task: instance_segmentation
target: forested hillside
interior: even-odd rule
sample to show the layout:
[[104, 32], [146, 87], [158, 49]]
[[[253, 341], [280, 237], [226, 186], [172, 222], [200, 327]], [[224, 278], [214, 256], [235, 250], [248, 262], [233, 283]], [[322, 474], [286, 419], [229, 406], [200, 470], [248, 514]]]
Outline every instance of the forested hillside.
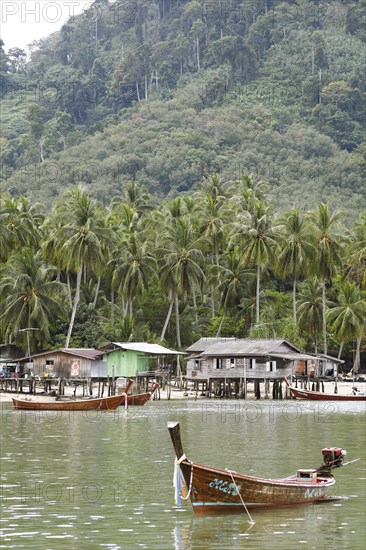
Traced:
[[297, 205], [309, 210], [322, 201], [347, 210], [349, 226], [366, 205], [364, 181], [365, 173], [365, 0], [351, 1], [307, 0], [290, 1], [268, 0], [150, 0], [118, 1], [97, 0], [90, 8], [64, 25], [60, 31], [33, 45], [31, 59], [27, 62], [24, 51], [1, 44], [0, 57], [1, 111], [2, 116], [0, 189], [14, 197], [25, 195], [50, 207], [63, 189], [82, 183], [91, 195], [107, 204], [132, 180], [146, 187], [157, 204], [162, 198], [190, 192], [207, 174], [220, 173], [225, 181], [239, 180], [248, 172], [268, 182], [271, 202], [279, 212]]

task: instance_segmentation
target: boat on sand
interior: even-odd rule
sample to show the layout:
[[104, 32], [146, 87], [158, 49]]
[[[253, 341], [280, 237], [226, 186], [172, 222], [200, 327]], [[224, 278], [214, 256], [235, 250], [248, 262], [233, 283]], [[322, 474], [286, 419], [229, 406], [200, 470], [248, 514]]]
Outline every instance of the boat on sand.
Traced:
[[354, 393], [347, 395], [335, 393], [333, 394], [322, 392], [296, 388], [291, 385], [287, 377], [282, 377], [289, 388], [292, 395], [295, 399], [300, 400], [333, 401], [366, 401], [366, 394], [363, 392], [358, 392], [354, 389]]
[[77, 399], [60, 397], [56, 397], [54, 401], [42, 400], [32, 400], [32, 398], [24, 399], [19, 399], [13, 398], [12, 400], [14, 409], [42, 411], [76, 411], [99, 410], [115, 410], [124, 403], [125, 395], [127, 395], [133, 384], [133, 380], [129, 380], [122, 395], [93, 398], [85, 398]]

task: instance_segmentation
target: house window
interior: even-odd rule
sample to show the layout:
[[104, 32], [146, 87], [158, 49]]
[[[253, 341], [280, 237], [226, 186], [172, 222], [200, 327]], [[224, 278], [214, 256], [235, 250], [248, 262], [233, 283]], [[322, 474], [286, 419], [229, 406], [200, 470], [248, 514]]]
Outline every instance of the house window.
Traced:
[[276, 372], [276, 361], [268, 361], [266, 364], [266, 368], [267, 372]]
[[256, 365], [256, 359], [254, 358], [250, 358], [249, 361], [249, 369], [255, 369]]
[[216, 369], [222, 369], [222, 359], [220, 358], [216, 358]]
[[54, 360], [46, 360], [46, 365], [54, 365]]
[[194, 369], [200, 371], [201, 369], [201, 365], [199, 360], [195, 360], [194, 365]]

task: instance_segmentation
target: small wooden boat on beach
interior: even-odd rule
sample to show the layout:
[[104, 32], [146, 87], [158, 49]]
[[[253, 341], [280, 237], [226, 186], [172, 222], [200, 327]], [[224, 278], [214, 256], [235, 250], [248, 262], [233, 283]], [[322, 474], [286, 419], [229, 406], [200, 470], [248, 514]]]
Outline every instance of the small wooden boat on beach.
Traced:
[[[180, 498], [190, 498], [195, 513], [232, 512], [246, 512], [250, 509], [261, 509], [308, 504], [318, 502], [323, 502], [340, 498], [331, 495], [336, 482], [331, 472], [333, 468], [341, 467], [346, 452], [340, 448], [330, 447], [322, 449], [323, 465], [317, 468], [298, 470], [296, 474], [283, 478], [268, 479], [241, 474], [229, 469], [222, 470], [193, 462], [186, 457], [183, 450], [178, 422], [169, 422], [168, 427], [176, 455], [175, 483], [176, 491], [176, 502], [179, 503]], [[182, 476], [188, 492], [187, 497], [181, 497], [179, 481]]]
[[[127, 404], [128, 406], [133, 405], [141, 406], [145, 405], [146, 402], [150, 400], [157, 389], [158, 387], [159, 389], [159, 384], [156, 382], [153, 386], [151, 391], [149, 392], [133, 395], [127, 395]], [[122, 404], [125, 404], [126, 396], [124, 394]]]
[[292, 395], [295, 399], [300, 400], [333, 401], [366, 401], [366, 394], [362, 392], [348, 395], [340, 394], [331, 394], [323, 392], [301, 389], [296, 388], [291, 385], [288, 379], [284, 377], [285, 382], [289, 388]]
[[31, 399], [12, 399], [13, 405], [15, 409], [39, 411], [78, 411], [101, 410], [115, 410], [124, 403], [125, 396], [131, 388], [133, 384], [133, 380], [129, 380], [122, 395], [111, 396], [95, 398], [84, 398], [80, 399], [66, 398], [57, 398], [53, 401], [34, 401]]

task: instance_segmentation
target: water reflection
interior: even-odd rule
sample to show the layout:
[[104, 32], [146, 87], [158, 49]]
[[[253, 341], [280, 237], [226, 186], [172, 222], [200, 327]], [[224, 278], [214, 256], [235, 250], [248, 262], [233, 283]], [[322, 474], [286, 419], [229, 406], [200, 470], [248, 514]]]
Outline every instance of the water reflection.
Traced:
[[[126, 550], [141, 548], [196, 550], [237, 548], [289, 550], [303, 544], [309, 548], [344, 548], [364, 550], [366, 538], [364, 520], [365, 496], [365, 418], [364, 409], [341, 405], [336, 415], [328, 409], [314, 409], [305, 404], [295, 408], [272, 402], [254, 403], [247, 409], [243, 404], [215, 402], [153, 402], [140, 409], [115, 414], [61, 415], [36, 415], [6, 409], [1, 426], [1, 531], [3, 548], [99, 549], [103, 547]], [[193, 460], [221, 468], [229, 467], [236, 470], [270, 477], [290, 474], [298, 467], [317, 466], [321, 459], [320, 451], [323, 446], [336, 445], [348, 449], [350, 458], [362, 457], [360, 461], [336, 472], [338, 494], [348, 496], [350, 500], [302, 507], [252, 512], [256, 523], [251, 529], [246, 514], [225, 516], [195, 517], [191, 505], [175, 508], [172, 482], [174, 455], [166, 425], [168, 420], [180, 420], [185, 453]]]

